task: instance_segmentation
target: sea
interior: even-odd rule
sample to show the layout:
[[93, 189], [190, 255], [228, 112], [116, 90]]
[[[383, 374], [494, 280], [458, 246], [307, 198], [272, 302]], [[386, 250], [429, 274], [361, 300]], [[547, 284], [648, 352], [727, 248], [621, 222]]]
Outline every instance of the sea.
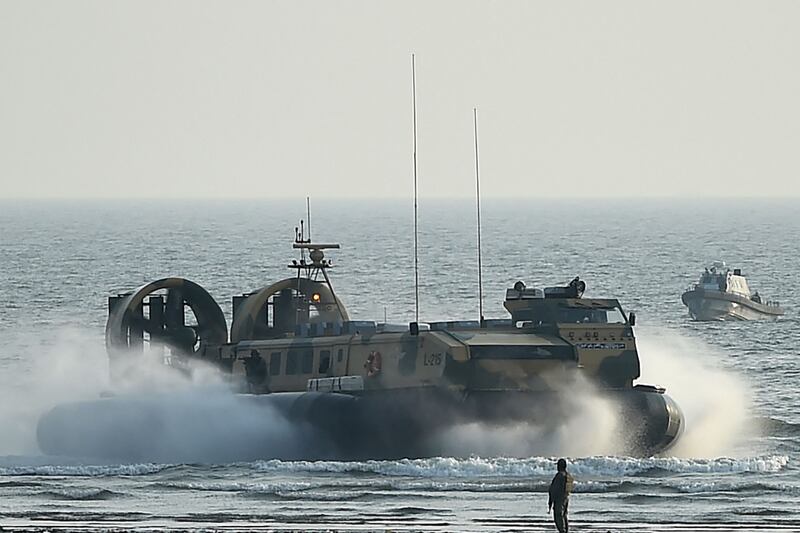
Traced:
[[[187, 277], [203, 286], [217, 299], [230, 321], [232, 296], [250, 292], [292, 274], [286, 265], [298, 256], [291, 246], [301, 219], [307, 219], [305, 198], [258, 200], [0, 200], [0, 531], [555, 531], [547, 511], [547, 488], [559, 456], [565, 456], [576, 481], [570, 504], [571, 532], [800, 531], [800, 293], [798, 289], [800, 199], [677, 199], [593, 198], [547, 199], [523, 197], [516, 199], [484, 199], [482, 207], [482, 269], [485, 316], [502, 319], [504, 291], [520, 279], [530, 286], [558, 285], [578, 276], [587, 282], [587, 296], [616, 298], [637, 315], [636, 333], [642, 368], [641, 382], [665, 387], [686, 415], [686, 431], [675, 447], [654, 458], [616, 455], [608, 437], [618, 427], [588, 406], [560, 436], [558, 453], [538, 454], [535, 441], [515, 427], [505, 431], [471, 427], [449, 456], [361, 462], [216, 459], [215, 454], [199, 455], [193, 442], [182, 442], [171, 462], [124, 462], [88, 457], [46, 456], [36, 443], [38, 417], [59, 403], [95, 398], [112, 389], [104, 346], [107, 297], [167, 276]], [[406, 324], [415, 317], [413, 201], [326, 199], [312, 191], [310, 225], [312, 240], [339, 243], [342, 249], [329, 251], [333, 285], [353, 318]], [[477, 319], [479, 312], [475, 201], [422, 198], [419, 207], [419, 320]], [[747, 322], [693, 322], [681, 302], [681, 293], [716, 259], [742, 270], [751, 285], [767, 298], [780, 300], [787, 313], [779, 319]], [[173, 385], [203, 395], [205, 402], [227, 401], [233, 393], [221, 387], [208, 388], [214, 374]], [[205, 437], [219, 448], [242, 436], [231, 433]]]

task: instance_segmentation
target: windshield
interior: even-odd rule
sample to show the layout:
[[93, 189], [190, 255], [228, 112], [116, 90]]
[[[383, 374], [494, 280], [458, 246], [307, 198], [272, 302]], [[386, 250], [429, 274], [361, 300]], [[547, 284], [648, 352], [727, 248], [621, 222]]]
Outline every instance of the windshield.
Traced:
[[589, 323], [612, 324], [623, 324], [627, 323], [622, 311], [618, 308], [592, 309], [568, 308], [563, 308], [558, 310], [558, 323]]

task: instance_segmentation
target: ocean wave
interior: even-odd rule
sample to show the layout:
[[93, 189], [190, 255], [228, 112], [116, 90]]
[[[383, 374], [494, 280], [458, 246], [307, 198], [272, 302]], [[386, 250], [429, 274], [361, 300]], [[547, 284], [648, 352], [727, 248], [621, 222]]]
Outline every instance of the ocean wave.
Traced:
[[673, 486], [680, 492], [686, 494], [711, 493], [754, 493], [760, 495], [772, 492], [779, 492], [783, 493], [797, 490], [797, 487], [781, 484], [773, 484], [753, 482], [740, 483], [723, 481], [695, 481], [691, 482], [680, 482]]
[[[438, 457], [425, 459], [406, 459], [394, 461], [293, 461], [271, 460], [231, 465], [180, 465], [149, 463], [109, 465], [28, 465], [0, 466], [0, 476], [71, 476], [92, 477], [115, 476], [143, 476], [161, 473], [170, 469], [195, 468], [203, 471], [242, 467], [245, 471], [270, 474], [286, 473], [331, 474], [365, 474], [393, 478], [397, 477], [422, 479], [441, 478], [455, 479], [518, 478], [547, 478], [554, 473], [554, 459], [538, 457], [525, 459], [505, 458], [450, 458]], [[574, 459], [570, 461], [570, 471], [577, 477], [629, 477], [668, 474], [715, 473], [772, 473], [782, 471], [790, 461], [784, 454], [742, 458], [688, 459], [667, 457], [642, 459], [627, 457], [600, 456]]]
[[100, 465], [20, 465], [0, 467], [0, 476], [78, 476], [91, 477], [114, 476], [138, 476], [154, 474], [174, 467], [175, 465], [146, 463], [142, 464]]
[[[511, 476], [479, 477], [472, 479], [454, 476], [449, 478], [417, 476], [351, 476], [347, 474], [340, 476], [310, 476], [299, 479], [293, 474], [303, 474], [294, 469], [291, 475], [283, 476], [275, 470], [261, 475], [267, 479], [193, 480], [180, 480], [156, 481], [150, 485], [155, 490], [172, 490], [234, 493], [241, 497], [260, 499], [280, 499], [345, 501], [360, 499], [366, 492], [376, 498], [416, 497], [429, 498], [447, 492], [496, 493], [546, 493], [549, 485], [549, 472], [545, 479], [527, 479]], [[688, 479], [683, 476], [668, 477], [635, 476], [620, 480], [584, 479], [578, 475], [574, 487], [574, 493], [603, 493], [625, 495], [651, 495], [684, 497], [688, 495], [761, 494], [773, 492], [798, 492], [800, 488], [795, 485], [754, 481], [750, 478], [735, 477], [706, 479], [693, 476]]]
[[626, 494], [619, 497], [619, 499], [627, 503], [634, 504], [645, 504], [649, 505], [655, 501], [663, 500], [664, 496], [663, 494]]
[[788, 456], [781, 455], [764, 456], [743, 458], [732, 458], [726, 457], [711, 459], [688, 459], [664, 458], [649, 460], [643, 464], [644, 468], [642, 472], [651, 474], [668, 473], [694, 474], [757, 473], [774, 473], [784, 470], [789, 462]]
[[779, 418], [769, 417], [757, 417], [752, 420], [762, 429], [764, 434], [776, 437], [794, 437], [800, 435], [800, 424], [788, 422]]
[[37, 487], [42, 485], [42, 483], [33, 481], [15, 480], [8, 481], [0, 481], [0, 488], [8, 488], [31, 487]]
[[272, 493], [280, 491], [299, 491], [337, 485], [324, 483], [320, 484], [303, 481], [271, 482], [270, 483], [256, 482], [226, 481], [169, 481], [167, 482], [156, 482], [151, 485], [154, 488], [206, 492], [255, 492]]
[[[367, 478], [345, 479], [333, 481], [322, 480], [304, 481], [289, 480], [272, 482], [234, 481], [174, 481], [156, 482], [151, 485], [156, 490], [180, 490], [206, 492], [232, 492], [255, 497], [266, 497], [326, 499], [325, 495], [319, 496], [322, 490], [332, 495], [331, 499], [351, 499], [360, 492], [367, 491], [374, 496], [381, 493], [390, 498], [392, 492], [407, 494], [411, 493], [419, 497], [435, 497], [431, 493], [460, 491], [496, 493], [509, 492], [523, 492], [546, 493], [549, 486], [549, 481], [506, 481], [502, 479], [477, 481], [458, 479], [452, 481], [427, 478], [417, 479], [406, 479], [402, 478], [381, 480]], [[574, 492], [581, 493], [600, 493], [615, 489], [621, 484], [616, 482], [586, 481], [575, 481]]]
[[[499, 458], [472, 458], [464, 459], [439, 457], [427, 459], [407, 459], [396, 461], [341, 462], [335, 461], [289, 461], [271, 460], [252, 463], [251, 467], [258, 472], [271, 473], [285, 472], [326, 473], [363, 473], [387, 476], [399, 476], [431, 478], [520, 477], [550, 476], [554, 471], [554, 459], [540, 457], [525, 459]], [[785, 468], [789, 460], [787, 456], [772, 455], [744, 458], [688, 459], [667, 457], [639, 459], [635, 458], [603, 456], [574, 459], [570, 463], [570, 470], [574, 475], [587, 477], [602, 476], [620, 477], [641, 475], [655, 472], [676, 473], [712, 473], [777, 472]]]
[[[368, 500], [373, 501], [376, 499], [374, 493], [370, 491], [349, 491], [345, 492], [341, 491], [332, 492], [326, 491], [280, 491], [268, 494], [269, 497], [274, 498], [292, 501], [301, 501], [305, 500], [338, 502], [339, 501], [351, 501]], [[249, 496], [262, 496], [263, 494], [252, 494]]]
[[36, 493], [37, 496], [45, 497], [49, 499], [83, 501], [98, 501], [107, 500], [118, 497], [124, 496], [124, 494], [105, 489], [97, 488], [65, 488], [61, 489], [55, 489]]
[[795, 514], [794, 510], [775, 508], [766, 508], [760, 507], [758, 508], [742, 508], [733, 510], [733, 514], [743, 516], [762, 516], [767, 517], [782, 516], [789, 516]]

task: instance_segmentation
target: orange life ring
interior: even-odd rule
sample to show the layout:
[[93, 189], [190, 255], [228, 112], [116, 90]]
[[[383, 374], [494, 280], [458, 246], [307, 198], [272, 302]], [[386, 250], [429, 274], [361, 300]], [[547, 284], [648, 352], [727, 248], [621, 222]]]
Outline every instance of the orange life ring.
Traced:
[[380, 352], [376, 351], [371, 351], [368, 356], [367, 360], [364, 366], [367, 370], [367, 377], [373, 377], [381, 372], [382, 364], [382, 357]]

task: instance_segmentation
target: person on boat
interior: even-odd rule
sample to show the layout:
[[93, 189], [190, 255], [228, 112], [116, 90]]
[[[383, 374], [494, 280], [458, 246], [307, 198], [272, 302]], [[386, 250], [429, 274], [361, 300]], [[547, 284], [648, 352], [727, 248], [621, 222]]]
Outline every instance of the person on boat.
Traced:
[[762, 303], [762, 300], [757, 290], [751, 297], [752, 301], [756, 302], [757, 303]]
[[559, 533], [568, 533], [568, 509], [569, 497], [574, 483], [574, 479], [567, 471], [567, 464], [565, 459], [562, 458], [557, 461], [557, 472], [552, 481], [549, 488], [549, 493], [548, 510], [554, 512], [554, 522]]
[[257, 350], [251, 350], [250, 357], [244, 359], [248, 386], [248, 392], [253, 393], [269, 393], [270, 391], [266, 361], [262, 358]]

